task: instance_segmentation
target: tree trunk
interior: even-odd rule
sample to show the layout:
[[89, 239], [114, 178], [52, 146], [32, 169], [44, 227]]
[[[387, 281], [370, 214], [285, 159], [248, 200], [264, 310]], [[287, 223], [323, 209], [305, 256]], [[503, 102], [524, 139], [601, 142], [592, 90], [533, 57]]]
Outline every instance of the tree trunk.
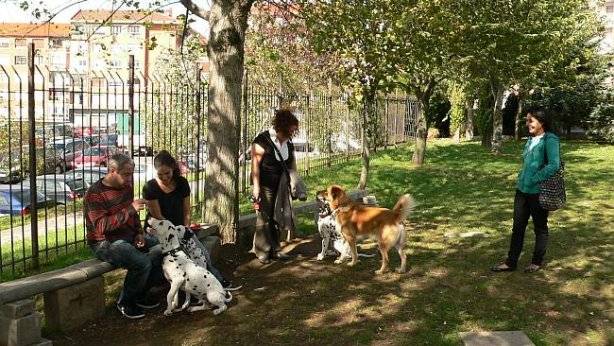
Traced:
[[368, 120], [373, 120], [374, 114], [375, 91], [368, 89], [363, 89], [363, 96], [362, 125], [361, 130], [362, 144], [361, 142], [362, 150], [362, 162], [361, 173], [358, 188], [362, 190], [366, 189], [368, 180], [370, 157], [370, 147], [374, 141], [373, 138], [370, 138], [368, 128], [372, 123]]
[[460, 142], [460, 140], [461, 126], [458, 126], [455, 131], [453, 137], [453, 139], [454, 143], [459, 144]]
[[493, 112], [493, 125], [492, 140], [491, 151], [496, 154], [500, 154], [501, 150], [502, 143], [503, 121], [503, 116], [502, 112], [504, 97], [504, 89], [502, 85], [496, 84], [493, 89], [493, 95], [495, 98], [495, 102]]
[[518, 96], [518, 106], [515, 118], [515, 133], [514, 137], [516, 141], [519, 141], [521, 136], [522, 117], [524, 100], [521, 93], [519, 91]]
[[425, 102], [424, 97], [420, 97], [418, 104], [418, 112], [417, 127], [416, 140], [414, 152], [412, 158], [412, 163], [418, 165], [422, 165], [424, 162], [427, 140], [427, 133], [426, 114], [428, 111], [429, 103], [427, 99]]
[[210, 36], [208, 51], [210, 62], [208, 115], [208, 132], [207, 137], [209, 152], [206, 171], [205, 190], [206, 209], [205, 220], [219, 225], [223, 244], [236, 242], [239, 212], [238, 208], [239, 192], [238, 180], [239, 174], [238, 158], [240, 149], [240, 125], [242, 85], [244, 66], [244, 52], [245, 32], [247, 28], [247, 19], [252, 3], [244, 4], [240, 2], [227, 0], [225, 1], [213, 1], [209, 16]]
[[472, 140], [474, 135], [473, 131], [474, 127], [474, 110], [473, 106], [474, 100], [469, 99], [465, 101], [466, 103], [466, 108], [467, 112], [466, 113], [467, 115], [465, 127], [465, 139], [468, 140]]

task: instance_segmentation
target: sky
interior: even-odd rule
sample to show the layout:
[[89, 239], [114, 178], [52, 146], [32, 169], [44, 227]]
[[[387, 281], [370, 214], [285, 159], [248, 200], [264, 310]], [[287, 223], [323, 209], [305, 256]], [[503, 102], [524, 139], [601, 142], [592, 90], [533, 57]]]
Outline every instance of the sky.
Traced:
[[[47, 8], [52, 14], [67, 6], [74, 4], [61, 12], [51, 21], [57, 23], [69, 23], [71, 17], [81, 9], [106, 9], [110, 10], [117, 7], [121, 1], [105, 0], [28, 0], [33, 7], [37, 6]], [[2, 11], [0, 11], [0, 22], [22, 22], [20, 23], [38, 22], [31, 14], [31, 10], [26, 11], [20, 10], [19, 3], [23, 0], [0, 0], [0, 7], [2, 7]], [[163, 10], [171, 10], [173, 18], [185, 12], [185, 8], [175, 0], [160, 0]], [[189, 18], [197, 20], [190, 26], [202, 34], [208, 37], [208, 28], [207, 23], [193, 15]], [[140, 8], [147, 8], [155, 1], [146, 0], [140, 1]], [[197, 5], [208, 8], [208, 0], [194, 0]], [[134, 9], [134, 7], [123, 6], [122, 9]], [[43, 21], [47, 19], [44, 15], [39, 21]]]

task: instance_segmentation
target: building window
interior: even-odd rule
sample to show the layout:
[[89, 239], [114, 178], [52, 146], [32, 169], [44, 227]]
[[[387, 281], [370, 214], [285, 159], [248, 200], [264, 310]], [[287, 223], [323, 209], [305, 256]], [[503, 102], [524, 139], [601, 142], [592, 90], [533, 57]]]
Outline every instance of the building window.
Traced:
[[15, 59], [15, 65], [23, 65], [27, 64], [27, 57], [25, 56], [16, 56]]
[[122, 66], [122, 64], [120, 60], [112, 60], [108, 62], [108, 66], [112, 68], [121, 68]]
[[15, 39], [15, 46], [18, 47], [22, 47], [26, 46], [26, 39]]
[[8, 39], [0, 39], [0, 48], [8, 48], [10, 45], [10, 43]]
[[61, 48], [62, 46], [62, 40], [60, 39], [51, 39], [49, 44], [51, 48]]
[[135, 25], [130, 25], [128, 28], [129, 33], [134, 34], [139, 34], [140, 32], [140, 27]]
[[122, 27], [119, 25], [113, 25], [111, 28], [111, 33], [115, 35], [120, 34], [122, 31]]

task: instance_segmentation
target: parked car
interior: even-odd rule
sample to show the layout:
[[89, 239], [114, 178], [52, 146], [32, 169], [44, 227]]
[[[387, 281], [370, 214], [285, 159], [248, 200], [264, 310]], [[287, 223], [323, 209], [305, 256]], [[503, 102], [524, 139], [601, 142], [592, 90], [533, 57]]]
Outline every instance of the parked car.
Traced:
[[[30, 200], [30, 191], [29, 187], [25, 187], [22, 189], [18, 186], [8, 187], [10, 186], [0, 186], [0, 214], [25, 215], [29, 214], [31, 205]], [[52, 205], [53, 201], [40, 192], [37, 192], [37, 203], [40, 207], [44, 207], [48, 205]]]
[[59, 204], [65, 204], [83, 196], [87, 190], [87, 186], [83, 178], [75, 174], [66, 174], [56, 175], [49, 175], [37, 176], [36, 182], [37, 184], [37, 191], [41, 192], [48, 198]]
[[[28, 175], [29, 167], [29, 149], [27, 145], [22, 147], [21, 151], [15, 149], [11, 151], [10, 160], [8, 154], [0, 154], [0, 183], [11, 184], [16, 183], [22, 180]], [[62, 158], [56, 154], [54, 149], [42, 147], [36, 147], [37, 166], [36, 173], [38, 175], [54, 173], [61, 173], [64, 167], [64, 163]]]
[[77, 137], [83, 137], [91, 135], [94, 133], [94, 129], [92, 127], [88, 126], [75, 126], [73, 133], [74, 136]]
[[103, 133], [101, 134], [93, 134], [88, 136], [84, 136], [83, 139], [91, 146], [101, 145], [104, 146], [113, 146], [118, 147], [118, 135], [113, 133]]
[[51, 148], [61, 157], [63, 165], [63, 170], [67, 170], [73, 168], [73, 163], [76, 158], [80, 156], [84, 150], [85, 150], [91, 147], [85, 140], [78, 138], [72, 138], [74, 139], [67, 140], [57, 141], [51, 144]]
[[2, 156], [0, 159], [0, 183], [7, 184], [11, 184], [19, 182], [23, 179], [23, 175], [19, 159], [12, 157], [10, 162], [8, 156]]
[[66, 174], [74, 174], [75, 176], [83, 179], [85, 183], [87, 188], [88, 188], [101, 179], [107, 174], [107, 168], [102, 166], [94, 167], [87, 167], [83, 166], [71, 171], [67, 171]]
[[73, 169], [82, 166], [90, 167], [95, 166], [106, 166], [107, 163], [110, 156], [117, 152], [117, 148], [113, 146], [93, 146], [95, 147], [90, 147], [84, 150], [82, 154], [76, 157], [75, 158], [72, 164]]

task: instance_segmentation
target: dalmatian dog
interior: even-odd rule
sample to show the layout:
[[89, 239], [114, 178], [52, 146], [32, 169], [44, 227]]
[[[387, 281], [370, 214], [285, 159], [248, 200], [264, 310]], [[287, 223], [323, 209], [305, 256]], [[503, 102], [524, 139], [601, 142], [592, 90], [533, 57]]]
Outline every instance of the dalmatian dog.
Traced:
[[[320, 196], [316, 196], [316, 200], [318, 209], [317, 219], [318, 231], [322, 239], [322, 248], [316, 259], [320, 261], [326, 257], [339, 255], [334, 263], [339, 264], [346, 260], [351, 258], [351, 248], [350, 246], [341, 233], [340, 228], [336, 221], [331, 208], [328, 202]], [[372, 255], [359, 253], [358, 255], [362, 257], [373, 257], [376, 255]]]
[[182, 225], [176, 227], [179, 234], [179, 242], [183, 249], [191, 260], [198, 266], [205, 268], [207, 268], [206, 256], [203, 249], [196, 244], [196, 234], [189, 228]]
[[[148, 222], [151, 227], [150, 233], [156, 236], [159, 241], [164, 256], [162, 268], [165, 276], [171, 286], [167, 296], [167, 307], [163, 314], [167, 316], [175, 312], [184, 310], [190, 305], [191, 295], [197, 299], [200, 305], [188, 308], [189, 312], [204, 310], [208, 303], [216, 307], [213, 311], [214, 315], [218, 315], [227, 309], [226, 303], [232, 301], [232, 296], [230, 292], [225, 291], [220, 282], [203, 266], [199, 265], [187, 255], [180, 242], [188, 229], [184, 226], [175, 226], [167, 220], [159, 220], [151, 217]], [[177, 310], [179, 289], [186, 292], [186, 302]]]

